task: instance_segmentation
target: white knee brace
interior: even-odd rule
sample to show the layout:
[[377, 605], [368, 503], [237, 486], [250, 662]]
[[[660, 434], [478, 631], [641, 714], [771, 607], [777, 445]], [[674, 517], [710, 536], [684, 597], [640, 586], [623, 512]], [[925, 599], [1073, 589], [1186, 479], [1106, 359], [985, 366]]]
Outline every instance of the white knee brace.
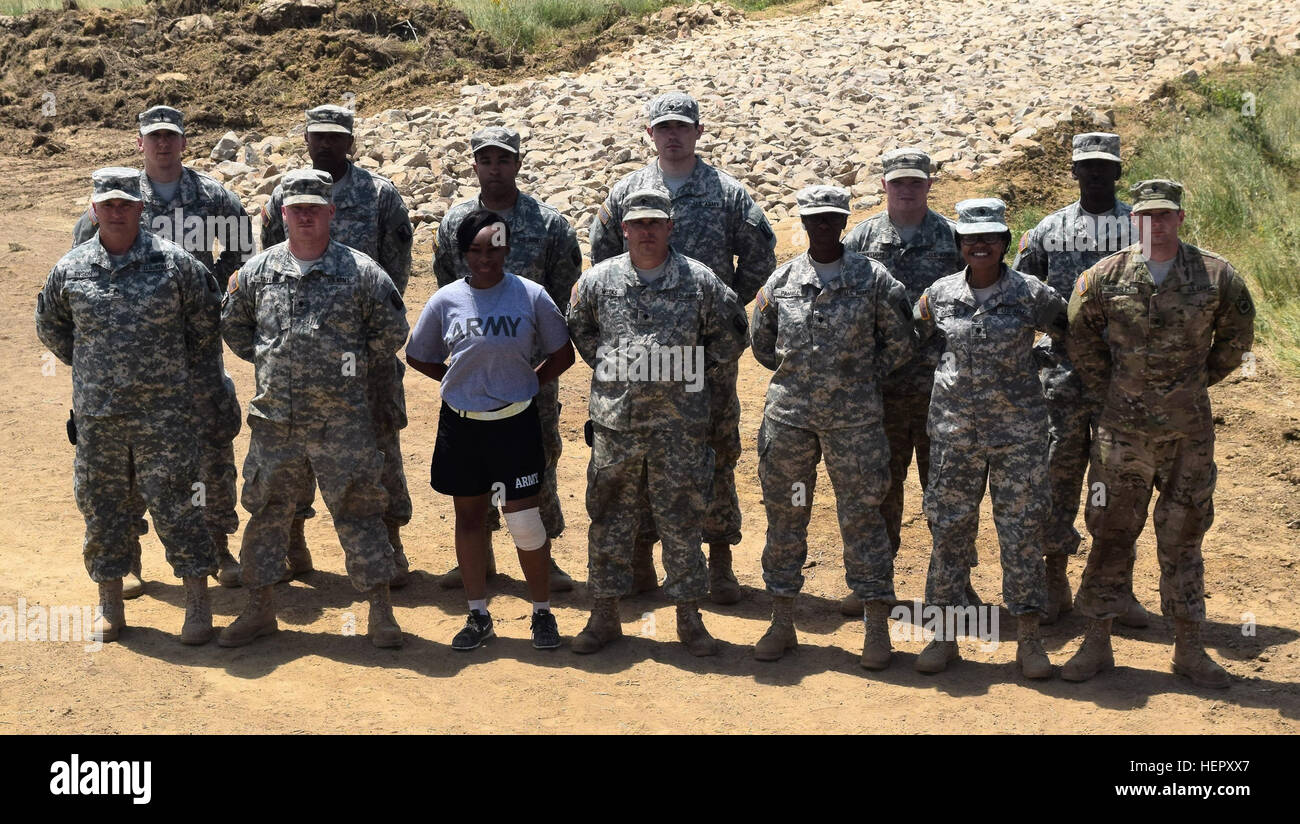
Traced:
[[503, 513], [507, 529], [511, 535], [517, 548], [524, 551], [532, 551], [542, 548], [548, 540], [547, 532], [540, 515], [538, 506], [521, 511]]

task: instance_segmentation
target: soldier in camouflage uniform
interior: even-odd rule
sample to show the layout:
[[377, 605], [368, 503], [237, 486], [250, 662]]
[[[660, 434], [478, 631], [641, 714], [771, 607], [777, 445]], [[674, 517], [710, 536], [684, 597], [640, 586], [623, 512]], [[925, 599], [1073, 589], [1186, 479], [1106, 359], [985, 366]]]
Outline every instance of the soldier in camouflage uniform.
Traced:
[[708, 371], [727, 368], [744, 349], [748, 324], [734, 293], [702, 264], [670, 249], [672, 204], [666, 189], [632, 191], [619, 206], [630, 251], [590, 268], [574, 287], [567, 318], [574, 345], [593, 371], [590, 399], [589, 443], [592, 447], [586, 503], [590, 519], [588, 584], [595, 600], [589, 623], [571, 644], [575, 652], [591, 654], [622, 635], [617, 610], [618, 598], [632, 592], [634, 584], [632, 549], [639, 522], [638, 502], [648, 499], [663, 546], [666, 594], [677, 603], [677, 634], [693, 655], [714, 655], [719, 647], [701, 622], [696, 602], [708, 592], [709, 580], [700, 541], [713, 470], [713, 455], [708, 443]]
[[[986, 485], [990, 488], [1002, 559], [1004, 603], [1019, 622], [1018, 665], [1027, 678], [1047, 678], [1052, 669], [1038, 636], [1038, 620], [1046, 605], [1046, 585], [1041, 536], [1042, 524], [1050, 512], [1050, 491], [1047, 485], [1048, 417], [1032, 350], [1036, 330], [1062, 336], [1066, 330], [1066, 302], [1038, 279], [1023, 275], [1001, 262], [1012, 239], [1004, 221], [1005, 205], [998, 199], [974, 199], [957, 203], [958, 221], [955, 227], [967, 265], [963, 271], [942, 278], [923, 292], [914, 313], [922, 341], [942, 331], [945, 346], [935, 373], [928, 429], [931, 440], [931, 477], [923, 502], [934, 541], [927, 579], [925, 602], [942, 607], [959, 606], [974, 558], [980, 506]], [[915, 661], [918, 672], [939, 672], [959, 656], [955, 638], [941, 630]]]
[[[238, 197], [209, 176], [182, 165], [181, 158], [186, 145], [182, 112], [168, 106], [154, 106], [138, 115], [139, 133], [136, 145], [143, 155], [144, 169], [138, 173], [142, 200], [141, 228], [180, 245], [208, 268], [220, 285], [255, 251], [252, 224]], [[240, 406], [233, 381], [225, 374], [220, 341], [215, 340], [211, 355], [217, 360], [215, 373], [223, 382], [225, 394], [200, 388], [195, 395], [214, 401], [199, 409], [199, 420], [208, 432], [200, 439], [206, 522], [217, 552], [219, 567], [217, 580], [226, 587], [239, 586], [240, 567], [228, 549], [228, 536], [238, 529], [235, 492], [236, 480], [233, 441], [240, 428]], [[132, 535], [134, 565], [123, 581], [123, 597], [129, 599], [142, 594], [139, 537]], [[93, 210], [88, 208], [74, 226], [74, 247], [94, 237], [99, 229]], [[144, 499], [136, 494], [133, 499], [141, 534], [147, 531]]]
[[[505, 266], [506, 271], [542, 284], [561, 312], [566, 311], [570, 293], [581, 272], [582, 256], [574, 230], [557, 210], [518, 190], [516, 181], [522, 162], [519, 134], [510, 128], [494, 126], [481, 129], [469, 138], [481, 191], [479, 197], [453, 205], [438, 227], [432, 267], [440, 288], [469, 275], [468, 267], [455, 248], [456, 232], [465, 218], [479, 208], [488, 209], [506, 218], [511, 241]], [[559, 380], [543, 383], [534, 399], [541, 422], [546, 465], [540, 496], [540, 511], [550, 539], [558, 538], [566, 528], [557, 490], [556, 469], [563, 445], [559, 429]], [[572, 590], [574, 581], [551, 559], [550, 589], [558, 593]], [[439, 583], [446, 588], [460, 588], [463, 584], [459, 566], [440, 578]], [[489, 512], [490, 530], [502, 528], [495, 506]], [[489, 537], [488, 573], [495, 573], [495, 562]], [[533, 365], [540, 364], [549, 353], [536, 352]]]
[[1134, 185], [1132, 216], [1141, 241], [1101, 261], [1080, 276], [1070, 298], [1068, 353], [1089, 394], [1104, 400], [1091, 450], [1085, 518], [1092, 542], [1076, 605], [1090, 619], [1082, 647], [1062, 670], [1066, 680], [1082, 681], [1115, 664], [1110, 642], [1111, 621], [1126, 609], [1138, 539], [1145, 523], [1154, 485], [1160, 488], [1154, 516], [1163, 615], [1174, 617], [1176, 630], [1173, 669], [1200, 686], [1223, 688], [1230, 684], [1229, 674], [1205, 653], [1199, 630], [1206, 617], [1201, 542], [1212, 523], [1215, 479], [1213, 418], [1207, 389], [1250, 358], [1255, 308], [1243, 279], [1225, 259], [1179, 240], [1178, 231], [1184, 219], [1182, 186], [1169, 180], [1148, 180]]
[[[1128, 245], [1130, 207], [1116, 199], [1114, 187], [1121, 173], [1119, 136], [1108, 133], [1087, 133], [1074, 136], [1071, 173], [1079, 187], [1080, 199], [1043, 219], [1037, 226], [1023, 235], [1013, 267], [1045, 282], [1067, 301], [1079, 273]], [[1034, 348], [1040, 363], [1039, 374], [1048, 403], [1051, 431], [1049, 470], [1053, 501], [1052, 514], [1043, 536], [1048, 580], [1049, 603], [1044, 623], [1051, 623], [1073, 607], [1067, 569], [1069, 556], [1076, 553], [1081, 539], [1074, 525], [1100, 399], [1085, 398], [1081, 381], [1068, 360], [1064, 341], [1044, 336]], [[1146, 627], [1149, 620], [1145, 610], [1134, 596], [1118, 619], [1125, 626]]]
[[793, 622], [793, 603], [804, 581], [801, 571], [807, 556], [807, 533], [818, 461], [824, 456], [834, 490], [844, 553], [846, 583], [865, 604], [865, 635], [861, 666], [884, 670], [891, 658], [887, 611], [893, 598], [893, 552], [879, 505], [889, 483], [889, 447], [882, 425], [881, 378], [912, 358], [915, 346], [907, 291], [878, 261], [845, 249], [840, 240], [850, 213], [848, 190], [822, 185], [800, 189], [796, 197], [799, 215], [810, 242], [809, 252], [778, 268], [758, 294], [751, 324], [751, 347], [757, 361], [776, 372], [769, 385], [758, 443], [760, 477], [768, 525], [762, 560], [765, 581], [774, 601], [771, 627], [754, 648], [756, 660], [776, 660], [797, 643]]
[[[308, 110], [305, 137], [314, 168], [328, 172], [334, 181], [334, 217], [330, 229], [332, 239], [370, 256], [389, 276], [400, 294], [404, 294], [411, 271], [412, 229], [408, 211], [394, 183], [351, 163], [347, 158], [353, 147], [354, 113], [340, 106], [324, 105]], [[410, 522], [412, 507], [403, 467], [399, 433], [407, 424], [403, 384], [405, 365], [395, 357], [389, 362], [372, 364], [368, 393], [376, 440], [384, 456], [383, 483], [389, 497], [384, 519], [394, 551], [397, 570], [391, 585], [404, 586], [409, 580], [409, 565], [400, 536], [400, 527]], [[310, 473], [300, 495], [298, 511], [292, 527], [287, 579], [313, 569], [304, 534], [304, 520], [313, 515], [314, 481]], [[262, 211], [261, 243], [264, 250], [285, 240], [285, 228], [280, 210], [284, 194], [278, 186]]]
[[139, 228], [142, 203], [139, 173], [133, 169], [111, 167], [94, 172], [91, 202], [101, 229], [98, 237], [76, 247], [56, 264], [37, 300], [35, 318], [38, 337], [61, 361], [71, 365], [76, 423], [75, 498], [87, 524], [83, 553], [88, 574], [98, 583], [101, 615], [93, 637], [105, 641], [116, 640], [125, 624], [121, 581], [133, 563], [132, 548], [138, 517], [133, 497], [143, 493], [173, 571], [184, 580], [186, 613], [180, 641], [189, 644], [207, 643], [213, 632], [206, 577], [217, 570], [216, 554], [192, 485], [202, 476], [195, 418], [199, 406], [217, 404], [218, 398], [195, 396], [200, 391], [224, 394], [219, 362], [210, 356], [218, 335], [220, 289], [207, 269], [179, 246]]
[[[622, 203], [630, 192], [646, 188], [666, 188], [671, 192], [674, 218], [671, 242], [675, 251], [702, 262], [735, 292], [742, 306], [749, 304], [775, 267], [775, 237], [761, 209], [736, 179], [713, 167], [695, 154], [696, 142], [703, 132], [697, 103], [687, 95], [673, 91], [650, 102], [647, 132], [655, 144], [659, 156], [645, 167], [624, 177], [613, 186], [590, 228], [591, 261], [597, 263], [624, 252]], [[741, 592], [731, 567], [731, 547], [741, 540], [741, 516], [733, 472], [740, 453], [739, 420], [740, 406], [736, 390], [738, 368], [735, 360], [711, 376], [709, 443], [715, 454], [712, 500], [704, 521], [703, 538], [709, 543], [710, 597], [715, 603], [728, 604], [740, 601]], [[637, 593], [653, 589], [657, 583], [651, 553], [656, 537], [650, 526], [649, 507], [642, 503], [642, 528], [637, 540]]]
[[290, 240], [258, 254], [232, 277], [222, 307], [222, 334], [234, 354], [255, 364], [256, 394], [249, 407], [251, 441], [244, 469], [243, 506], [250, 512], [241, 552], [244, 582], [251, 596], [244, 612], [220, 635], [221, 646], [240, 646], [277, 630], [271, 587], [281, 578], [299, 491], [313, 471], [332, 515], [353, 585], [370, 599], [369, 634], [376, 647], [401, 647], [402, 636], [391, 610], [389, 583], [396, 571], [383, 517], [387, 501], [381, 481], [385, 459], [376, 442], [368, 398], [368, 374], [373, 365], [389, 362], [405, 341], [408, 329], [402, 297], [387, 274], [366, 255], [330, 239], [332, 182], [327, 172], [301, 169], [284, 175], [281, 197]]
[[[845, 249], [863, 254], [879, 262], [906, 288], [910, 307], [933, 282], [964, 267], [950, 220], [928, 208], [928, 195], [931, 185], [931, 159], [920, 148], [901, 148], [883, 155], [881, 184], [886, 196], [886, 211], [860, 222], [844, 239]], [[926, 428], [934, 372], [942, 346], [941, 338], [937, 335], [904, 366], [881, 380], [884, 430], [889, 444], [890, 483], [880, 507], [895, 557], [899, 549], [905, 482], [913, 451], [922, 492], [927, 486], [929, 474], [929, 439]], [[841, 601], [841, 613], [853, 616], [862, 615], [863, 603], [851, 593]]]

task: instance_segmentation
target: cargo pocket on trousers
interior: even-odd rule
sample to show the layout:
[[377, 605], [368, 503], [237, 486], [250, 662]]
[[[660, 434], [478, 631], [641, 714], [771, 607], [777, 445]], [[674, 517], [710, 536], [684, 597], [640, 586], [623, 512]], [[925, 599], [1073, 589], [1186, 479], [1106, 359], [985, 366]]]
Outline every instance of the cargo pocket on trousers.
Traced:
[[251, 474], [246, 474], [241, 493], [241, 502], [246, 511], [251, 515], [259, 512], [265, 507], [269, 497], [269, 489], [265, 481], [265, 474], [261, 468], [257, 466]]

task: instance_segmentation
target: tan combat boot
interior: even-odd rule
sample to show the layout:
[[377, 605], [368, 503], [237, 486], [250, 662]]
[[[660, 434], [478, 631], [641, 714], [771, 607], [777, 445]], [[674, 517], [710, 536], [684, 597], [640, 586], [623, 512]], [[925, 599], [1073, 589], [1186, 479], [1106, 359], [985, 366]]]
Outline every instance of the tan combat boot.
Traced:
[[1085, 631], [1084, 640], [1079, 650], [1062, 668], [1061, 676], [1065, 681], [1079, 682], [1088, 680], [1103, 671], [1114, 667], [1114, 659], [1111, 641], [1112, 619], [1094, 619], [1089, 621]]
[[865, 603], [865, 632], [864, 645], [860, 663], [863, 668], [870, 670], [883, 670], [889, 666], [892, 655], [892, 647], [889, 635], [889, 601], [879, 600]]
[[842, 598], [839, 605], [839, 609], [841, 614], [847, 617], [859, 617], [864, 615], [865, 606], [863, 601], [851, 593]]
[[563, 571], [552, 556], [550, 562], [549, 585], [550, 591], [553, 593], [573, 591], [574, 583], [570, 575]]
[[[464, 587], [463, 578], [459, 566], [456, 566], [438, 578], [439, 586], [445, 589], [459, 589]], [[490, 577], [497, 574], [493, 545], [493, 532], [487, 528], [486, 576]]]
[[233, 623], [226, 627], [219, 635], [218, 642], [221, 647], [236, 647], [245, 645], [260, 637], [274, 633], [278, 630], [273, 601], [273, 587], [267, 586], [248, 590], [249, 600], [244, 610]]
[[656, 590], [660, 586], [653, 559], [653, 543], [638, 542], [634, 545], [633, 560], [633, 594], [640, 594]]
[[1114, 619], [1123, 626], [1131, 628], [1145, 628], [1149, 626], [1150, 617], [1148, 612], [1130, 591], [1128, 598], [1128, 602], [1123, 612]]
[[370, 603], [370, 609], [368, 619], [368, 634], [373, 645], [379, 648], [399, 648], [403, 646], [403, 638], [402, 633], [393, 613], [390, 595], [390, 584], [381, 584], [368, 591], [367, 595]]
[[99, 603], [91, 634], [91, 641], [112, 642], [118, 639], [121, 629], [125, 628], [124, 606], [122, 593], [123, 585], [122, 579], [98, 583]]
[[691, 654], [698, 657], [712, 656], [720, 651], [720, 643], [711, 636], [705, 627], [699, 614], [697, 601], [690, 601], [676, 605], [677, 632], [679, 640], [684, 643]]
[[794, 596], [773, 596], [772, 615], [770, 627], [754, 647], [754, 659], [761, 661], [775, 661], [781, 659], [787, 650], [794, 649], [797, 645], [797, 638], [793, 622]]
[[305, 540], [305, 519], [293, 518], [285, 571], [280, 580], [281, 584], [314, 571], [313, 561]]
[[1174, 673], [1189, 678], [1196, 686], [1219, 689], [1230, 687], [1231, 677], [1227, 671], [1209, 657], [1205, 650], [1201, 636], [1201, 622], [1189, 619], [1175, 618], [1175, 643], [1172, 667]]
[[618, 598], [596, 598], [587, 624], [580, 634], [574, 638], [570, 646], [575, 653], [586, 654], [597, 652], [607, 644], [623, 636], [618, 610]]
[[238, 561], [234, 558], [229, 549], [229, 536], [222, 532], [210, 533], [218, 561], [218, 571], [213, 576], [222, 587], [237, 588], [241, 586], [241, 567]]
[[210, 641], [214, 635], [213, 620], [208, 593], [207, 578], [202, 576], [193, 576], [183, 578], [185, 601], [185, 618], [180, 635], [180, 643], [188, 645], [202, 645]]
[[1045, 616], [1040, 619], [1040, 624], [1047, 625], [1055, 623], [1061, 615], [1068, 613], [1073, 610], [1073, 597], [1067, 571], [1068, 556], [1060, 554], [1045, 556], [1048, 601]]
[[738, 603], [742, 597], [742, 591], [732, 569], [732, 548], [728, 545], [717, 545], [711, 544], [709, 549], [710, 599], [714, 604], [727, 605]]
[[400, 527], [396, 525], [388, 525], [387, 529], [389, 542], [394, 551], [394, 563], [396, 567], [396, 572], [389, 582], [389, 588], [398, 589], [406, 586], [409, 582], [409, 563], [400, 536]]
[[128, 549], [133, 559], [131, 571], [121, 579], [123, 584], [121, 597], [126, 600], [134, 599], [140, 597], [144, 591], [144, 584], [142, 576], [141, 556], [142, 552], [138, 535], [132, 535], [128, 542]]
[[1030, 679], [1044, 679], [1052, 676], [1052, 666], [1039, 638], [1039, 629], [1040, 617], [1035, 613], [1029, 613], [1018, 616], [1018, 642], [1016, 659], [1023, 676]]
[[956, 640], [944, 641], [937, 634], [934, 639], [928, 644], [917, 658], [914, 665], [915, 671], [928, 674], [943, 672], [950, 662], [961, 658]]

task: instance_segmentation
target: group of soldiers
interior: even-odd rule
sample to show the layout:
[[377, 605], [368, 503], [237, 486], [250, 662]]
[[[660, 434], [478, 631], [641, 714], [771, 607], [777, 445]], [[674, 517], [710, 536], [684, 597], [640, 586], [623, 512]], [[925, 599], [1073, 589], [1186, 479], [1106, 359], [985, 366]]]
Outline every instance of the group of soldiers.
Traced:
[[[741, 451], [737, 367], [745, 348], [773, 372], [759, 435], [759, 473], [768, 523], [762, 575], [773, 600], [772, 622], [753, 654], [774, 661], [797, 643], [793, 622], [818, 461], [824, 456], [835, 492], [849, 588], [840, 611], [864, 618], [864, 668], [890, 665], [889, 619], [907, 473], [914, 452], [934, 544], [926, 595], [931, 604], [979, 605], [970, 583], [980, 499], [989, 486], [1004, 560], [1004, 600], [1020, 623], [1019, 667], [1028, 678], [1052, 674], [1036, 629], [1076, 607], [1090, 618], [1083, 645], [1062, 674], [1081, 681], [1112, 665], [1110, 622], [1145, 627], [1149, 617], [1132, 593], [1133, 561], [1154, 485], [1161, 490], [1155, 514], [1163, 613], [1176, 619], [1174, 669], [1205, 686], [1228, 686], [1228, 674], [1205, 654], [1198, 632], [1205, 617], [1200, 542], [1212, 520], [1213, 436], [1207, 389], [1241, 363], [1252, 343], [1254, 303], [1228, 262], [1179, 240], [1183, 189], [1171, 180], [1138, 183], [1131, 208], [1114, 195], [1122, 167], [1116, 134], [1076, 135], [1071, 168], [1081, 196], [1025, 234], [1010, 268], [1002, 260], [1011, 239], [1000, 200], [959, 202], [955, 223], [930, 208], [931, 160], [922, 149], [898, 149], [882, 157], [886, 209], [846, 233], [850, 193], [835, 186], [810, 186], [795, 195], [807, 251], [777, 269], [773, 229], [743, 184], [695, 154], [704, 129], [696, 101], [676, 91], [650, 101], [646, 129], [657, 157], [613, 185], [590, 226], [590, 269], [584, 272], [575, 231], [559, 213], [517, 188], [524, 155], [517, 132], [497, 125], [476, 131], [470, 143], [481, 195], [451, 208], [438, 229], [432, 269], [441, 287], [467, 274], [455, 244], [459, 222], [479, 208], [501, 215], [511, 235], [506, 270], [540, 283], [567, 318], [574, 345], [594, 370], [587, 418], [590, 620], [570, 646], [591, 654], [621, 636], [618, 599], [659, 587], [652, 546], [662, 541], [665, 594], [676, 603], [678, 636], [696, 656], [718, 652], [697, 611], [701, 598], [728, 605], [741, 599], [730, 550], [742, 537], [734, 470]], [[394, 184], [351, 163], [353, 113], [332, 105], [309, 110], [305, 135], [313, 168], [287, 173], [262, 212], [261, 255], [248, 244], [181, 232], [190, 217], [245, 216], [236, 196], [179, 162], [185, 143], [181, 112], [159, 105], [139, 115], [144, 170], [104, 168], [93, 175], [92, 205], [36, 302], [38, 336], [74, 373], [77, 503], [86, 519], [85, 566], [100, 588], [104, 641], [124, 627], [123, 577], [138, 591], [140, 516], [146, 503], [187, 598], [182, 642], [203, 644], [214, 635], [205, 577], [249, 588], [248, 606], [218, 641], [236, 647], [276, 630], [272, 585], [313, 568], [303, 535], [317, 480], [336, 524], [352, 583], [370, 597], [370, 639], [381, 647], [402, 645], [389, 594], [410, 576], [399, 530], [412, 516], [397, 433], [407, 425], [399, 351], [408, 333], [402, 296], [411, 272], [411, 222]], [[238, 563], [225, 548], [235, 528], [233, 449], [240, 409], [221, 359], [220, 337], [257, 371], [242, 501], [249, 514]], [[549, 539], [565, 530], [554, 473], [562, 446], [557, 383], [547, 383], [537, 397], [546, 461], [540, 509]], [[628, 364], [671, 351], [702, 356], [704, 392], [679, 376], [629, 377]], [[1082, 540], [1074, 525], [1086, 471], [1091, 551], [1076, 603], [1066, 569]], [[936, 673], [958, 656], [955, 638], [938, 635], [917, 660], [917, 669]], [[552, 589], [569, 590], [573, 579], [552, 563]], [[1125, 242], [1130, 215], [1140, 242]], [[440, 583], [461, 584], [455, 568]]]

